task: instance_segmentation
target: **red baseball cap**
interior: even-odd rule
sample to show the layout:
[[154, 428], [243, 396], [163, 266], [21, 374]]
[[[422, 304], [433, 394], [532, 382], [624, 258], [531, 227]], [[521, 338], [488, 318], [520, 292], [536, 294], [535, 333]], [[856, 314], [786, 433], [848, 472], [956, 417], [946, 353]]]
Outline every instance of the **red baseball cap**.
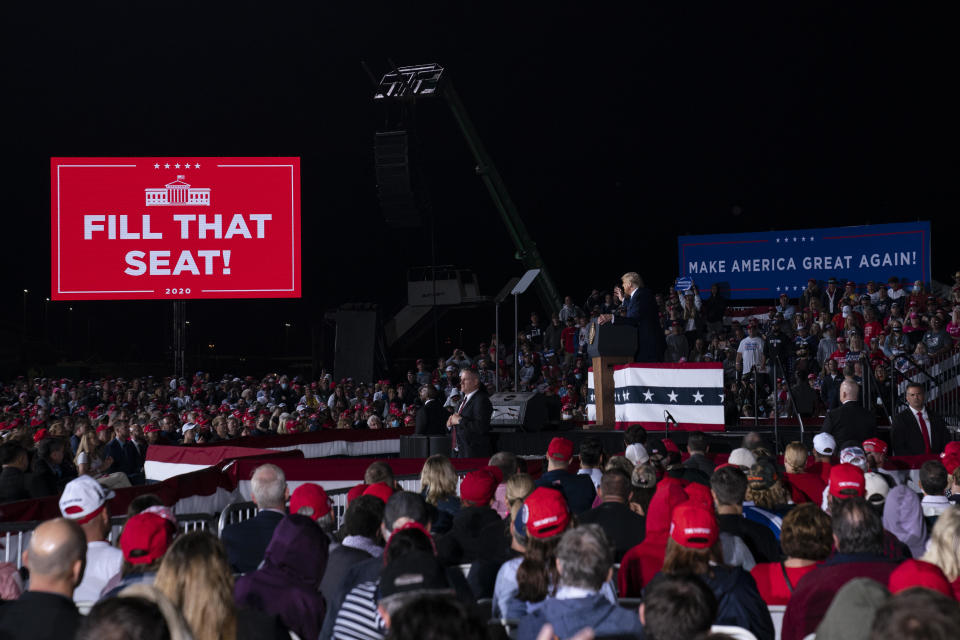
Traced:
[[941, 460], [948, 473], [951, 474], [960, 466], [960, 453], [950, 453], [944, 456], [942, 454]]
[[390, 486], [383, 482], [379, 482], [374, 484], [367, 486], [361, 495], [371, 495], [381, 499], [385, 504], [393, 494], [394, 490]]
[[946, 444], [943, 451], [940, 455], [941, 458], [944, 458], [951, 454], [956, 455], [960, 455], [960, 441], [951, 441]]
[[[829, 478], [829, 491], [832, 496], [839, 499], [845, 499], [854, 495], [858, 497], [865, 497], [866, 491], [864, 473], [860, 468], [848, 463], [843, 463], [831, 467]], [[843, 491], [855, 490], [856, 494], [851, 494], [843, 493]]]
[[862, 443], [864, 451], [877, 453], [886, 454], [888, 450], [887, 444], [882, 440], [878, 438], [871, 438], [866, 440]]
[[362, 483], [355, 486], [350, 489], [347, 494], [347, 503], [364, 494], [365, 490], [367, 489], [368, 485]]
[[290, 496], [290, 505], [289, 510], [291, 514], [298, 514], [305, 515], [316, 521], [330, 512], [332, 507], [331, 501], [326, 492], [321, 486], [313, 483], [305, 483], [296, 488]]
[[665, 450], [670, 453], [681, 453], [679, 446], [674, 442], [668, 438], [663, 438], [662, 443]]
[[690, 501], [706, 508], [712, 512], [714, 508], [714, 504], [711, 489], [705, 485], [698, 482], [692, 482], [684, 487], [684, 491], [689, 497]]
[[699, 549], [709, 549], [718, 541], [719, 533], [717, 522], [713, 512], [694, 501], [688, 501], [679, 505], [674, 509], [671, 520], [670, 535], [675, 542], [686, 548]]
[[46, 428], [40, 428], [34, 433], [33, 438], [34, 442], [37, 443], [46, 438], [48, 433]]
[[538, 487], [524, 501], [524, 505], [517, 517], [521, 519], [529, 535], [536, 538], [545, 539], [561, 534], [566, 530], [570, 520], [570, 513], [565, 499], [560, 491], [544, 487]]
[[954, 599], [954, 595], [950, 584], [940, 568], [931, 563], [919, 560], [909, 559], [900, 564], [889, 576], [888, 587], [892, 595], [913, 587], [920, 587], [932, 590]]
[[571, 459], [573, 455], [573, 443], [568, 439], [560, 437], [554, 437], [550, 442], [548, 447], [547, 456], [553, 460], [562, 461], [566, 461]]
[[121, 535], [120, 544], [125, 560], [132, 564], [150, 564], [164, 555], [172, 539], [172, 532], [167, 520], [161, 516], [154, 513], [144, 512], [131, 517], [127, 522]]
[[110, 427], [105, 423], [101, 423], [96, 429], [96, 433], [100, 433], [101, 432], [109, 429]]
[[489, 469], [485, 468], [468, 473], [464, 478], [460, 486], [460, 495], [462, 500], [470, 502], [478, 506], [488, 505], [495, 495], [497, 486], [499, 483], [495, 475]]

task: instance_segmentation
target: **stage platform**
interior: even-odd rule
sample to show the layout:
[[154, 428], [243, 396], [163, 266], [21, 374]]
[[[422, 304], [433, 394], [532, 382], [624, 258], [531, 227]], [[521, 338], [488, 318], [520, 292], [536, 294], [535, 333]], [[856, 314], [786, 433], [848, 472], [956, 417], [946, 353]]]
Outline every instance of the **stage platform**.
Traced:
[[[531, 456], [541, 456], [545, 454], [551, 438], [559, 436], [567, 438], [574, 443], [576, 452], [584, 438], [592, 436], [600, 439], [608, 455], [624, 452], [624, 431], [577, 428], [560, 430], [546, 430], [537, 432], [497, 431], [491, 434], [494, 450], [510, 451], [518, 455]], [[703, 432], [713, 453], [726, 453], [739, 446], [744, 436], [753, 431], [758, 432], [763, 440], [774, 443], [775, 433], [772, 423], [761, 422], [754, 428], [740, 428], [723, 431]], [[790, 442], [801, 441], [811, 450], [813, 438], [820, 431], [822, 420], [815, 424], [804, 424], [801, 438], [801, 427], [794, 421], [777, 425], [778, 453]], [[676, 430], [670, 428], [669, 438], [684, 449], [690, 431]], [[648, 441], [666, 436], [664, 430], [647, 430]], [[881, 439], [889, 440], [889, 425], [878, 425], [878, 434]]]

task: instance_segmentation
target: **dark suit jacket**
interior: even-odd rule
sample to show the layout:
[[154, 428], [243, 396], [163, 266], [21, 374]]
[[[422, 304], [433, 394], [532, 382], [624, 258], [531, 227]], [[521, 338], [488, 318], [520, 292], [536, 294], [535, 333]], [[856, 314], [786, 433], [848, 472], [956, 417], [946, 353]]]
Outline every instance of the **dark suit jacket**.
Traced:
[[4, 469], [0, 473], [0, 503], [26, 499], [30, 497], [26, 484], [27, 476], [24, 471], [12, 466], [2, 468]]
[[456, 435], [459, 451], [459, 457], [464, 458], [481, 457], [489, 457], [491, 453], [491, 444], [489, 439], [490, 421], [493, 409], [489, 396], [484, 389], [480, 388], [474, 394], [460, 412], [462, 420], [456, 427]]
[[[895, 416], [892, 422], [891, 437], [891, 443], [894, 455], [919, 455], [924, 453], [924, 443], [918, 422], [912, 410], [908, 408]], [[927, 408], [929, 426], [931, 433], [931, 452], [937, 454], [941, 453], [949, 439], [949, 435], [943, 418]]]
[[865, 409], [857, 401], [849, 401], [839, 407], [828, 412], [822, 428], [822, 432], [832, 434], [837, 442], [838, 448], [842, 448], [844, 443], [850, 441], [854, 441], [861, 447], [863, 441], [876, 436], [876, 418], [872, 413]]
[[447, 433], [446, 428], [446, 420], [450, 414], [443, 408], [442, 404], [438, 399], [430, 400], [423, 406], [418, 409], [416, 415], [415, 435], [444, 435]]
[[73, 637], [82, 618], [73, 601], [62, 595], [46, 592], [25, 591], [17, 600], [5, 603], [0, 608], [0, 638], [40, 640], [63, 640]]
[[257, 569], [264, 557], [265, 551], [273, 535], [275, 529], [284, 516], [280, 512], [263, 510], [258, 513], [256, 517], [226, 527], [221, 537], [228, 553], [229, 564], [234, 571], [240, 573], [248, 573]]
[[619, 562], [627, 551], [641, 542], [645, 536], [645, 517], [633, 512], [626, 504], [615, 502], [606, 502], [578, 516], [580, 524], [598, 524], [603, 530], [614, 549], [614, 561]]
[[701, 453], [690, 454], [688, 460], [684, 461], [682, 466], [689, 468], [697, 469], [703, 472], [708, 478], [712, 477], [715, 466], [711, 460]]
[[615, 317], [614, 322], [618, 324], [628, 324], [636, 327], [638, 332], [638, 349], [635, 355], [635, 362], [657, 362], [662, 361], [666, 345], [664, 333], [660, 326], [658, 310], [653, 294], [647, 289], [640, 287], [628, 298], [624, 298], [623, 307], [627, 315]]

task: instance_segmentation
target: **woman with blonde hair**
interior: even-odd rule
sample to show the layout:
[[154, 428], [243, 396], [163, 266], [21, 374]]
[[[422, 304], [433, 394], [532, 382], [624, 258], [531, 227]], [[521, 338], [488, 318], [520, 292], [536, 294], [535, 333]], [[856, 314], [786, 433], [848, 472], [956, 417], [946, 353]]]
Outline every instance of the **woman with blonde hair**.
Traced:
[[196, 531], [177, 538], [167, 551], [160, 565], [154, 584], [184, 616], [195, 640], [242, 640], [263, 637], [280, 639], [289, 636], [276, 619], [252, 610], [238, 610], [234, 603], [234, 583], [224, 546], [217, 538], [206, 532]]
[[452, 528], [453, 519], [459, 511], [461, 503], [457, 493], [457, 473], [448, 457], [436, 453], [428, 458], [422, 467], [420, 479], [421, 495], [427, 503], [437, 507], [438, 513], [437, 519], [432, 528], [433, 534], [440, 534], [448, 532]]
[[797, 504], [812, 502], [818, 505], [821, 500], [825, 488], [825, 484], [819, 475], [805, 471], [808, 460], [808, 451], [802, 442], [794, 441], [787, 445], [784, 454], [784, 463], [786, 474], [784, 481], [789, 487], [793, 502]]
[[938, 518], [933, 528], [927, 548], [921, 559], [939, 567], [951, 584], [955, 599], [960, 600], [960, 506], [954, 505], [945, 510]]

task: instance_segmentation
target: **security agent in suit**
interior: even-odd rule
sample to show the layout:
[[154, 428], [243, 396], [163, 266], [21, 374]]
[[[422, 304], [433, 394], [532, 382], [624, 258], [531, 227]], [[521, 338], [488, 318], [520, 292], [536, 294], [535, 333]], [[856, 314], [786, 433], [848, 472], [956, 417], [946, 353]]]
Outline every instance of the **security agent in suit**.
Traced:
[[616, 287], [613, 294], [621, 303], [626, 315], [618, 316], [611, 314], [600, 315], [597, 320], [598, 324], [621, 323], [636, 327], [638, 334], [638, 347], [635, 357], [635, 362], [661, 362], [666, 347], [664, 334], [660, 327], [657, 306], [653, 295], [645, 288], [639, 274], [635, 272], [628, 272], [621, 277], [622, 288]]
[[233, 571], [240, 573], [246, 573], [256, 570], [263, 560], [265, 551], [272, 537], [276, 527], [286, 514], [285, 505], [289, 495], [283, 471], [274, 464], [265, 464], [258, 467], [251, 476], [251, 486], [252, 500], [260, 510], [255, 517], [226, 527], [223, 532], [221, 538], [227, 550], [229, 562]]
[[831, 434], [841, 448], [848, 442], [861, 443], [865, 440], [876, 436], [876, 416], [858, 403], [859, 387], [855, 381], [847, 379], [841, 383], [839, 393], [841, 406], [828, 412], [822, 428], [822, 432]]
[[449, 415], [438, 400], [440, 393], [431, 383], [420, 387], [420, 398], [423, 404], [417, 411], [415, 418], [415, 435], [443, 435], [447, 434], [446, 421]]
[[938, 454], [942, 452], [950, 438], [943, 418], [925, 407], [925, 390], [923, 384], [911, 383], [907, 386], [905, 398], [909, 407], [895, 416], [892, 422], [891, 442], [894, 455], [918, 455], [926, 453], [926, 442], [921, 431], [920, 420], [922, 419], [926, 427], [929, 441], [929, 453]]
[[455, 457], [467, 458], [476, 457], [489, 457], [491, 453], [491, 444], [489, 439], [490, 423], [493, 407], [485, 389], [481, 386], [477, 372], [470, 369], [463, 369], [460, 374], [460, 388], [464, 398], [458, 410], [447, 418], [446, 427], [455, 433], [456, 443]]

